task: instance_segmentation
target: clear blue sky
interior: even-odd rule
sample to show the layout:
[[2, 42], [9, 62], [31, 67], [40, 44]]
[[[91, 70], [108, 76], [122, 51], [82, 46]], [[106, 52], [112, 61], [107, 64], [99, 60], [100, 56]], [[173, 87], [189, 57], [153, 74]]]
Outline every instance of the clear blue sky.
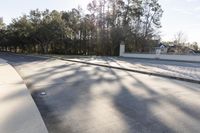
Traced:
[[[161, 4], [164, 11], [162, 22], [161, 36], [163, 40], [172, 40], [174, 36], [174, 34], [180, 31], [184, 32], [187, 36], [187, 40], [192, 42], [196, 41], [200, 43], [200, 0], [159, 0], [160, 4]], [[14, 18], [19, 16], [23, 14], [24, 13], [28, 13], [31, 9], [35, 9], [38, 8], [41, 10], [43, 10], [47, 8], [51, 10], [55, 9], [58, 10], [69, 10], [74, 7], [78, 7], [79, 4], [83, 9], [86, 9], [86, 5], [92, 0], [3, 0], [2, 2], [1, 0], [0, 11], [0, 17], [4, 17], [4, 21], [7, 25], [10, 21], [11, 23], [11, 18]]]

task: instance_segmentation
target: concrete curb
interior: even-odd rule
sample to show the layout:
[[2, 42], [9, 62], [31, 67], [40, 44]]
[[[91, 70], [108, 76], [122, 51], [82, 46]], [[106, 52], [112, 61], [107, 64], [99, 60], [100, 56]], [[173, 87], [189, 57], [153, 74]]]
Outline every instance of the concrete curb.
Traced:
[[0, 75], [4, 75], [0, 77], [0, 128], [0, 132], [5, 133], [48, 133], [48, 131], [41, 116], [39, 111], [28, 90], [28, 89], [24, 83], [23, 80], [12, 66], [5, 61], [0, 59]]

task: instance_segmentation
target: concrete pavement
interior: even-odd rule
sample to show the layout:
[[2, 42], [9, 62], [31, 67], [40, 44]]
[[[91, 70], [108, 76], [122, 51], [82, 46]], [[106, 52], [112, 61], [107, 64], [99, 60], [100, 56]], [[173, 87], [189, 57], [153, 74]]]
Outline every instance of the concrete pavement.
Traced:
[[145, 74], [149, 74], [151, 75], [164, 77], [182, 80], [185, 81], [197, 83], [200, 83], [200, 63], [188, 62], [165, 61], [157, 60], [136, 59], [131, 58], [111, 57], [97, 57], [77, 58], [69, 58], [66, 56], [55, 55], [51, 57], [61, 58], [68, 61], [80, 62], [95, 65], [106, 66], [121, 69], [125, 69], [129, 71], [137, 72]]
[[40, 114], [27, 88], [22, 79], [11, 65], [10, 65], [4, 60], [0, 59], [0, 132], [3, 133], [48, 133], [48, 132]]
[[[185, 82], [152, 76], [129, 72], [115, 69], [89, 65], [80, 63], [75, 63], [66, 61], [50, 59], [44, 59], [19, 55], [0, 55], [2, 58], [6, 58], [17, 70], [24, 79], [32, 93], [34, 99], [40, 111], [50, 133], [117, 133], [195, 133], [200, 131], [200, 85], [192, 83]], [[43, 96], [38, 95], [45, 90], [47, 95]]]

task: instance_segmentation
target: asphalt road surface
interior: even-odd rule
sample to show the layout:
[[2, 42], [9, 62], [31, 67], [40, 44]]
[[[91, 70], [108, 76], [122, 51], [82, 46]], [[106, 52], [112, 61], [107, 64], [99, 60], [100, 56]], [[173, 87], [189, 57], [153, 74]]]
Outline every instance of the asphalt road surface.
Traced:
[[[86, 58], [74, 58], [69, 60], [86, 62], [98, 64], [107, 65], [111, 66], [124, 68], [141, 71], [143, 72], [159, 74], [173, 77], [177, 77], [182, 78], [187, 80], [187, 79], [195, 81], [197, 81], [197, 83], [200, 83], [200, 63], [196, 62], [197, 63], [192, 62], [188, 62], [172, 61], [155, 60], [149, 59], [150, 60], [144, 59], [125, 58], [121, 57], [90, 57]], [[67, 59], [70, 57], [66, 56], [61, 56], [65, 59]]]
[[[6, 60], [14, 66], [18, 72], [23, 78], [29, 89], [36, 103], [48, 129], [50, 133], [175, 133], [198, 133], [200, 129], [200, 85], [196, 84], [158, 77], [146, 75], [108, 68], [58, 60], [10, 54], [5, 53], [1, 53], [0, 57]], [[41, 95], [42, 91], [46, 93], [46, 95]]]

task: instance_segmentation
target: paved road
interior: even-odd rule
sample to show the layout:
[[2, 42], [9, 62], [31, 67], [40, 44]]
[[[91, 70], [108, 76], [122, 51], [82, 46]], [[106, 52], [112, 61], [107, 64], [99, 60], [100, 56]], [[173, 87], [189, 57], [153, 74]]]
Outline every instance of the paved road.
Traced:
[[[171, 76], [176, 77], [193, 80], [198, 81], [200, 81], [200, 63], [181, 62], [171, 61], [153, 60], [139, 59], [127, 58], [115, 57], [117, 58], [109, 57], [93, 57], [91, 58], [73, 58], [72, 60], [82, 61], [99, 64], [103, 64], [112, 66], [125, 68], [132, 69], [136, 70], [141, 71], [147, 72], [154, 73]], [[65, 58], [69, 58], [64, 56], [63, 56]]]
[[[129, 72], [101, 67], [69, 62], [65, 61], [49, 59], [43, 59], [35, 57], [20, 56], [7, 54], [0, 54], [0, 58], [7, 59], [17, 70], [24, 79], [30, 90], [50, 133], [132, 133], [171, 133], [175, 132], [180, 133], [196, 133], [200, 131], [200, 85], [168, 79]], [[39, 94], [44, 91], [45, 91], [47, 95], [43, 96]]]

